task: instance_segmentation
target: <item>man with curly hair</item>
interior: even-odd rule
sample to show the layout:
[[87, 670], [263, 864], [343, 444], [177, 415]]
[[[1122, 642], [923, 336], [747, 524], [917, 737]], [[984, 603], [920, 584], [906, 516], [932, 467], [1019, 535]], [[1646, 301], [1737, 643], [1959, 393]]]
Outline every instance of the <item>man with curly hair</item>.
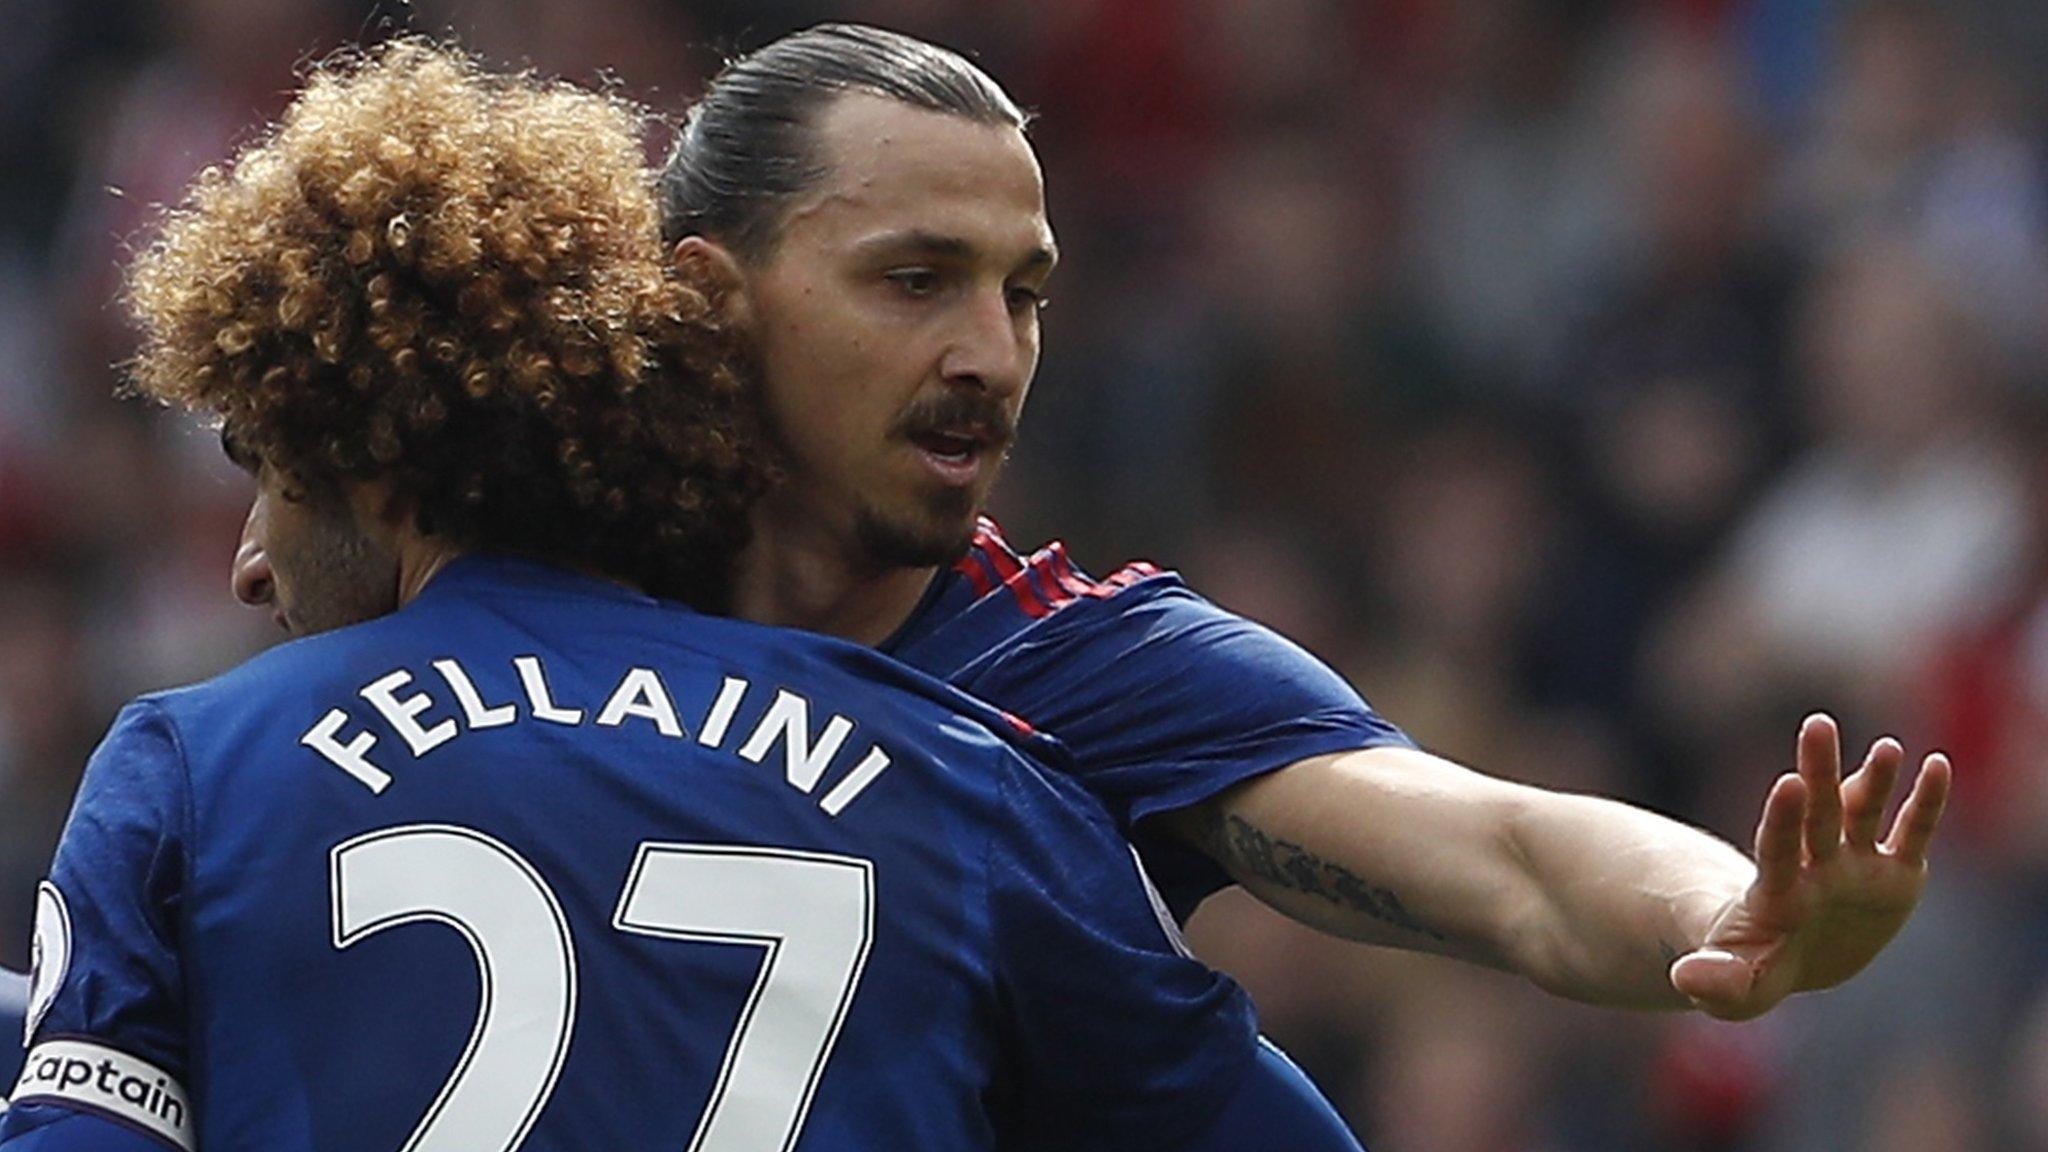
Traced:
[[1082, 790], [1023, 755], [1038, 742], [1006, 717], [859, 645], [705, 616], [647, 593], [718, 607], [762, 477], [741, 368], [714, 302], [670, 275], [632, 108], [569, 86], [487, 73], [457, 53], [405, 41], [320, 67], [273, 133], [200, 180], [132, 270], [131, 303], [146, 337], [132, 374], [142, 395], [219, 417], [225, 449], [259, 484], [235, 587], [298, 638], [210, 682], [133, 701], [93, 757], [38, 908], [26, 1068], [0, 1127], [0, 1149], [620, 1149], [773, 1150], [1046, 1148], [1342, 1150], [1357, 1145], [1256, 1039], [1243, 992], [1181, 951], [1127, 845]]
[[1945, 756], [1927, 756], [1893, 823], [1884, 818], [1906, 758], [1897, 741], [1881, 739], [1846, 779], [1834, 721], [1810, 716], [1798, 732], [1794, 769], [1768, 789], [1756, 835], [1756, 862], [1711, 836], [1621, 803], [1525, 787], [1425, 753], [1329, 669], [1274, 633], [1200, 598], [1171, 573], [1139, 563], [1098, 581], [1073, 566], [1059, 544], [1021, 555], [980, 512], [1010, 443], [1039, 358], [1038, 305], [1057, 256], [1026, 116], [993, 79], [952, 51], [879, 28], [829, 24], [788, 36], [729, 64], [694, 107], [663, 174], [664, 230], [688, 276], [718, 289], [759, 350], [765, 397], [789, 476], [758, 505], [735, 591], [739, 614], [868, 643], [1061, 737], [1080, 778], [1143, 846], [1176, 914], [1233, 879], [1276, 909], [1318, 929], [1354, 939], [1451, 955], [1519, 973], [1556, 994], [1624, 1007], [1693, 1007], [1731, 1020], [1759, 1015], [1797, 991], [1835, 986], [1865, 966], [1907, 921], [1924, 887], [1926, 859], [1952, 776]]

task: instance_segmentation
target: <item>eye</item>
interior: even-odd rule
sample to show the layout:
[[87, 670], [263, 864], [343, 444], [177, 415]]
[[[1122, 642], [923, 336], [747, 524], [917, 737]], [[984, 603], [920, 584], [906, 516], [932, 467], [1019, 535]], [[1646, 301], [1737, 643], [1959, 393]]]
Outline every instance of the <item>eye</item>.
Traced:
[[939, 273], [934, 269], [927, 267], [910, 267], [890, 270], [883, 277], [906, 295], [917, 298], [929, 297], [937, 292], [941, 283]]

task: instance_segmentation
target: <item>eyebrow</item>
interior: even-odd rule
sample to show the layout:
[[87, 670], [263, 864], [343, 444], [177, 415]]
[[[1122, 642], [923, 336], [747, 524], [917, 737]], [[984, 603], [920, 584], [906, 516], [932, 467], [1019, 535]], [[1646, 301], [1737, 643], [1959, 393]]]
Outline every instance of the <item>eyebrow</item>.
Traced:
[[[913, 228], [877, 234], [858, 242], [855, 249], [862, 252], [906, 251], [924, 255], [959, 260], [971, 259], [980, 253], [978, 247], [964, 238]], [[1017, 270], [1027, 272], [1048, 269], [1057, 263], [1059, 256], [1057, 243], [1049, 239], [1046, 243], [1034, 246], [1020, 263]]]

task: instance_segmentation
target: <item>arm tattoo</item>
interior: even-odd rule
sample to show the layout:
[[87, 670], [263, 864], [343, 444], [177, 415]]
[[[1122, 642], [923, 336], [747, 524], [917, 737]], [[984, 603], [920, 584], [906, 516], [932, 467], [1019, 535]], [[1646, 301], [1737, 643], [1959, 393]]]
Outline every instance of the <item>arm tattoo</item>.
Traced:
[[1205, 829], [1207, 842], [1223, 862], [1275, 884], [1366, 915], [1385, 924], [1411, 931], [1440, 942], [1447, 937], [1418, 920], [1391, 889], [1371, 884], [1341, 865], [1321, 858], [1296, 843], [1272, 836], [1239, 816], [1218, 814]]

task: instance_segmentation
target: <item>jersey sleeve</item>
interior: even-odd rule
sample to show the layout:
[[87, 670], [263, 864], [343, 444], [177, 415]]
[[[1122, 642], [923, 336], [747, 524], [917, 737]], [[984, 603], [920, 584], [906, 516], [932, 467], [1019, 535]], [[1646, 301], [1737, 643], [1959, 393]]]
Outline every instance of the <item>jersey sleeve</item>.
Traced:
[[1208, 1128], [1185, 1143], [1180, 1152], [1364, 1152], [1363, 1147], [1331, 1104], [1301, 1069], [1262, 1037], [1253, 1066]]
[[1255, 1056], [1256, 1027], [1249, 1000], [1233, 981], [1189, 956], [1131, 849], [1088, 797], [1070, 784], [1022, 769], [1005, 778], [1008, 825], [991, 843], [989, 869], [998, 993], [1005, 1010], [1004, 1071], [993, 1104], [1006, 1147], [1037, 1149], [1169, 1149], [1208, 1126]]
[[1414, 746], [1406, 735], [1376, 712], [1337, 672], [1276, 632], [1217, 606], [1163, 574], [1102, 599], [1076, 603], [1043, 623], [1029, 640], [1005, 646], [955, 679], [959, 686], [1055, 735], [1070, 750], [1078, 777], [1128, 829], [1145, 817], [1202, 802], [1235, 784], [1314, 756], [1382, 745]]
[[144, 701], [124, 710], [87, 767], [48, 880], [39, 889], [32, 978], [25, 1028], [27, 1052], [8, 1112], [0, 1115], [0, 1143], [11, 1150], [29, 1127], [66, 1111], [90, 1114], [142, 1134], [161, 1147], [193, 1148], [191, 1110], [182, 1085], [187, 1069], [184, 992], [178, 951], [179, 913], [185, 885], [188, 815], [185, 767], [175, 733], [160, 709]]
[[11, 1121], [0, 1133], [0, 1152], [159, 1152], [163, 1145], [149, 1135], [99, 1115], [53, 1104], [22, 1104], [1, 1114]]

